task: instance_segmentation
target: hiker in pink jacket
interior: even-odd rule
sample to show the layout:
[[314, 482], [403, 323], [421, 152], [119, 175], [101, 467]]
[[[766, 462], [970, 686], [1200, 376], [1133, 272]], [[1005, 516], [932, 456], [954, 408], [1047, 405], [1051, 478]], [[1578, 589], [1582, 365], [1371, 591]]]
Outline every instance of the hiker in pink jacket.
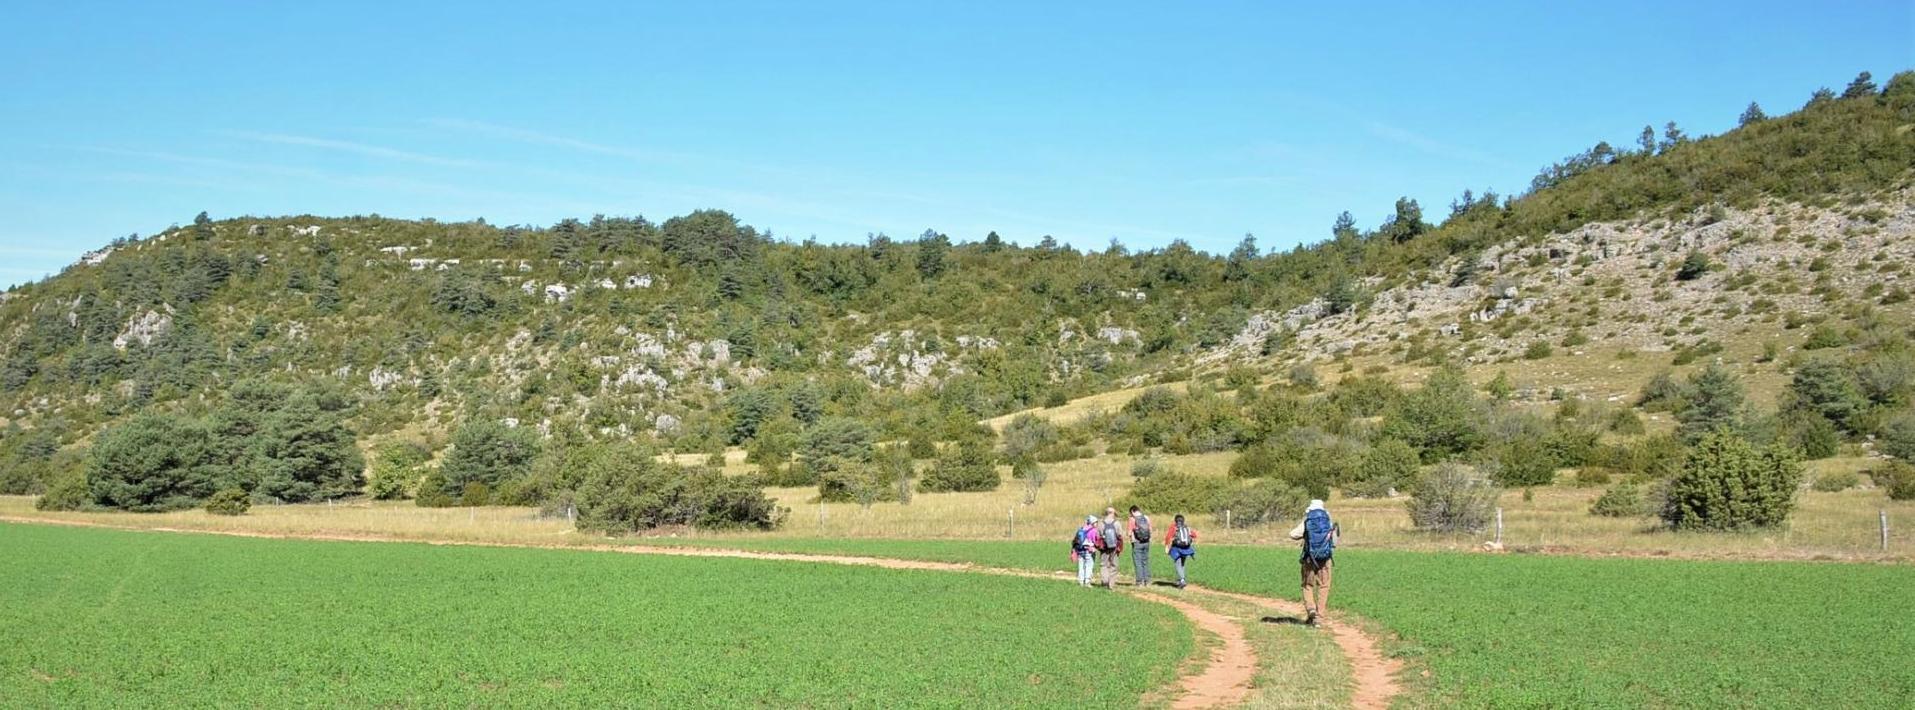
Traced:
[[1072, 534], [1071, 557], [1076, 564], [1080, 586], [1087, 588], [1091, 586], [1091, 582], [1096, 562], [1095, 551], [1098, 538], [1096, 515], [1087, 515], [1083, 525]]

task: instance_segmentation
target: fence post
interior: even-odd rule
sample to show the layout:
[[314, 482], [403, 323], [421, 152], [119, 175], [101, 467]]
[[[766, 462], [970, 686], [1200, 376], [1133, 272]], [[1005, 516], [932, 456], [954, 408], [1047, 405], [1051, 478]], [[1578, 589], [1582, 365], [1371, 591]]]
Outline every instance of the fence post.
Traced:
[[1007, 521], [1006, 538], [1009, 539], [1014, 537], [1014, 523], [1015, 507], [1010, 507], [1007, 512]]
[[1503, 511], [1499, 506], [1496, 510], [1496, 536], [1495, 541], [1499, 546], [1502, 545], [1504, 524], [1503, 523]]
[[1226, 509], [1225, 514], [1225, 524], [1226, 530], [1231, 529], [1231, 511], [1228, 509]]
[[826, 520], [826, 503], [821, 500], [819, 504], [819, 522], [821, 528]]
[[1881, 509], [1879, 513], [1880, 519], [1880, 532], [1881, 548], [1883, 552], [1887, 552], [1889, 543], [1889, 534], [1888, 517], [1885, 509]]

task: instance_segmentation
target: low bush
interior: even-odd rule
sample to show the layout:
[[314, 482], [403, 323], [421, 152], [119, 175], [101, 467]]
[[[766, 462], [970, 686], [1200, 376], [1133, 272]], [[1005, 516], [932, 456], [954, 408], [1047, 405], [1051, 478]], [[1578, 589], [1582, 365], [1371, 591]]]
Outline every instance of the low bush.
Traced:
[[1625, 482], [1610, 488], [1594, 501], [1590, 509], [1590, 514], [1606, 517], [1635, 517], [1648, 515], [1652, 512], [1645, 503], [1641, 487], [1637, 484]]
[[1149, 478], [1168, 469], [1160, 459], [1151, 457], [1137, 460], [1133, 462], [1130, 468], [1130, 472], [1133, 477], [1140, 479]]
[[[528, 476], [539, 454], [538, 433], [528, 428], [511, 427], [495, 422], [469, 422], [458, 429], [453, 436], [452, 449], [438, 469], [441, 484], [439, 492], [459, 505], [484, 505], [490, 503], [492, 490]], [[419, 495], [425, 495], [423, 482]], [[473, 503], [482, 499], [489, 503]], [[480, 484], [482, 488], [476, 488], [471, 484]]]
[[69, 511], [80, 510], [91, 504], [91, 495], [85, 471], [78, 467], [56, 473], [48, 483], [46, 491], [35, 502], [35, 509], [47, 511]]
[[1600, 466], [1586, 465], [1577, 470], [1574, 479], [1575, 484], [1579, 486], [1590, 487], [1607, 485], [1611, 482], [1612, 476], [1609, 470]]
[[1891, 418], [1883, 425], [1879, 438], [1879, 445], [1882, 452], [1908, 462], [1915, 462], [1915, 412], [1906, 411]]
[[771, 529], [780, 524], [789, 510], [776, 507], [759, 489], [708, 468], [689, 469], [656, 461], [649, 453], [636, 446], [617, 444], [598, 446], [595, 454], [580, 461], [587, 467], [577, 491], [571, 494], [577, 511], [577, 526], [582, 530], [612, 533], [626, 533], [666, 526], [685, 525], [702, 528], [746, 528]]
[[1436, 532], [1474, 532], [1482, 530], [1490, 521], [1502, 490], [1486, 477], [1467, 466], [1446, 462], [1421, 476], [1412, 491], [1406, 506], [1412, 521], [1418, 529]]
[[1817, 476], [1810, 485], [1813, 490], [1821, 492], [1837, 492], [1847, 490], [1860, 484], [1860, 478], [1857, 473], [1850, 471], [1832, 471]]
[[367, 493], [377, 500], [399, 500], [413, 497], [425, 472], [425, 465], [430, 459], [430, 453], [422, 445], [407, 441], [389, 441], [379, 446], [375, 451], [367, 486]]
[[1212, 476], [1203, 476], [1165, 469], [1137, 481], [1128, 494], [1119, 499], [1115, 504], [1120, 510], [1135, 505], [1145, 510], [1175, 513], [1211, 510], [1220, 495], [1235, 486], [1231, 480]]
[[939, 455], [928, 472], [919, 481], [918, 488], [919, 492], [970, 492], [996, 490], [1002, 482], [995, 466], [989, 443], [977, 438], [970, 438], [955, 443]]
[[1383, 439], [1373, 444], [1363, 455], [1356, 480], [1345, 483], [1342, 487], [1343, 492], [1351, 497], [1368, 498], [1388, 496], [1392, 490], [1406, 489], [1414, 482], [1420, 469], [1420, 454], [1411, 446], [1395, 439]]
[[207, 501], [204, 508], [209, 514], [229, 516], [236, 516], [246, 514], [250, 508], [251, 502], [248, 495], [244, 490], [237, 488], [225, 488], [213, 494]]
[[1226, 488], [1215, 495], [1209, 510], [1220, 520], [1225, 518], [1226, 510], [1232, 524], [1250, 525], [1289, 520], [1301, 514], [1309, 499], [1308, 494], [1301, 489], [1279, 480], [1261, 479]]
[[1517, 438], [1498, 446], [1494, 453], [1490, 470], [1497, 483], [1509, 487], [1548, 485], [1553, 482], [1556, 469], [1556, 458], [1545, 443], [1531, 438]]
[[1891, 500], [1915, 500], [1915, 466], [1897, 461], [1890, 461], [1871, 471], [1870, 476], [1875, 485], [1883, 490]]
[[457, 504], [457, 500], [447, 492], [447, 485], [446, 480], [437, 467], [430, 469], [421, 480], [414, 501], [417, 506], [422, 507], [436, 508], [451, 507]]

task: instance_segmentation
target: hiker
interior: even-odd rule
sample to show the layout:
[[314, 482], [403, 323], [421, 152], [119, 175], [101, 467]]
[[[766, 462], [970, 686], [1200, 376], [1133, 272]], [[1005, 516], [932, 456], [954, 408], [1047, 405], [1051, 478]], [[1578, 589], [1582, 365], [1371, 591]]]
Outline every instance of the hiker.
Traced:
[[1123, 538], [1116, 517], [1116, 509], [1107, 506], [1103, 519], [1099, 523], [1097, 546], [1096, 550], [1102, 569], [1102, 585], [1108, 589], [1114, 588], [1114, 582], [1118, 574], [1117, 559], [1123, 548]]
[[1307, 616], [1306, 623], [1315, 627], [1326, 614], [1332, 579], [1332, 556], [1339, 532], [1325, 508], [1323, 500], [1311, 500], [1306, 510], [1305, 519], [1289, 532], [1290, 539], [1303, 541], [1300, 559], [1303, 602]]
[[1135, 580], [1135, 586], [1146, 587], [1150, 582], [1149, 555], [1152, 529], [1148, 516], [1144, 515], [1138, 506], [1134, 505], [1129, 508], [1128, 532], [1132, 543], [1132, 552]]
[[1172, 529], [1166, 540], [1166, 552], [1172, 561], [1176, 572], [1177, 580], [1176, 585], [1180, 590], [1187, 586], [1186, 566], [1189, 559], [1194, 558], [1195, 552], [1194, 543], [1197, 534], [1188, 526], [1184, 515], [1179, 514], [1174, 517]]
[[1091, 586], [1092, 577], [1095, 563], [1095, 549], [1098, 536], [1097, 517], [1093, 514], [1086, 516], [1083, 524], [1074, 533], [1071, 546], [1071, 556], [1077, 567], [1079, 585], [1086, 588]]

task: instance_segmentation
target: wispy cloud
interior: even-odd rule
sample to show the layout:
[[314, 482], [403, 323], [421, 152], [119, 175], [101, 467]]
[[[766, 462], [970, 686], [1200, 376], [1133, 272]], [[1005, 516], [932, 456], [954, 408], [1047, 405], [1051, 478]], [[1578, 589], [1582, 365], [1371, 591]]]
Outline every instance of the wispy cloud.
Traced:
[[470, 120], [437, 118], [424, 120], [426, 124], [445, 129], [464, 131], [495, 138], [530, 144], [564, 148], [589, 153], [645, 161], [697, 159], [697, 156], [661, 151], [638, 149], [611, 145], [537, 131]]
[[379, 146], [348, 141], [297, 135], [249, 132], [233, 132], [233, 136], [246, 140], [263, 143], [308, 147], [356, 154], [374, 158], [451, 167], [476, 167], [483, 164], [476, 161], [441, 157]]
[[1512, 167], [1510, 163], [1483, 151], [1439, 141], [1403, 128], [1373, 119], [1365, 119], [1363, 124], [1367, 131], [1377, 137], [1414, 148], [1430, 154], [1452, 159], [1463, 160], [1498, 167]]

